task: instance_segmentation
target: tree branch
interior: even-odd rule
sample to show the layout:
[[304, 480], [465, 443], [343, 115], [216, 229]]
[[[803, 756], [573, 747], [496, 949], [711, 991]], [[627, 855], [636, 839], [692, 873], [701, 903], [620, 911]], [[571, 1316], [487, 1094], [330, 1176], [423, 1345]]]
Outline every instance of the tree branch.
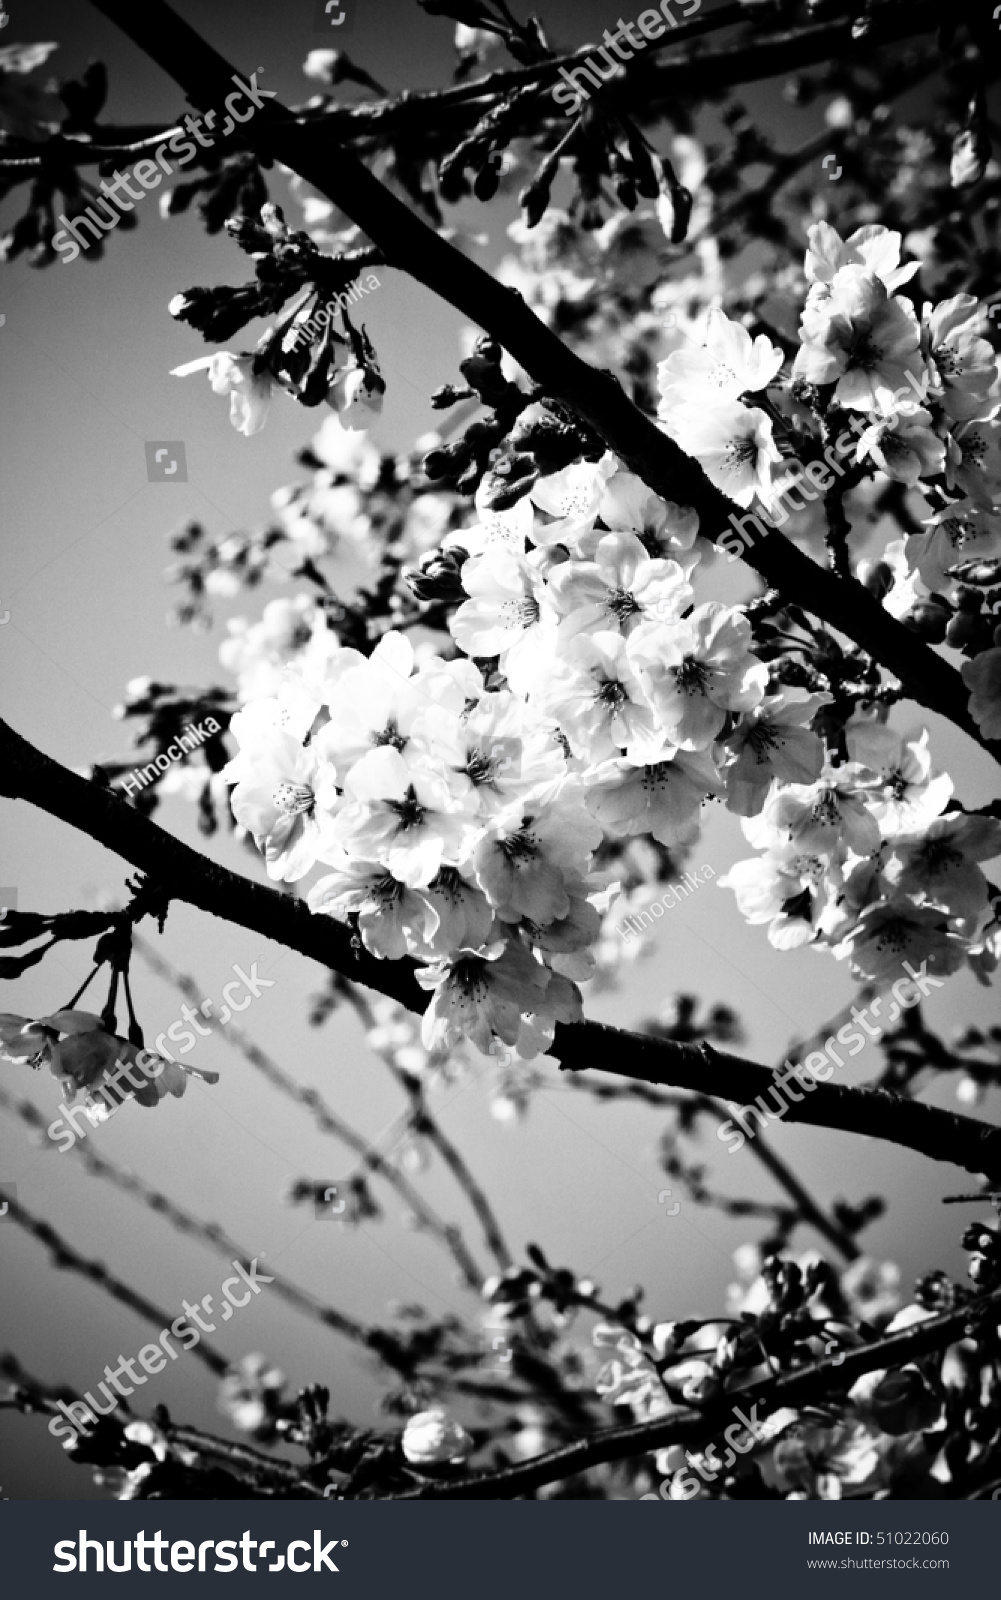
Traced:
[[687, 1409], [649, 1422], [608, 1429], [517, 1465], [440, 1484], [428, 1485], [397, 1497], [405, 1499], [468, 1499], [517, 1497], [602, 1463], [637, 1456], [678, 1444], [691, 1448], [718, 1437], [733, 1417], [735, 1405], [745, 1412], [756, 1405], [768, 1412], [784, 1406], [801, 1407], [847, 1391], [861, 1375], [877, 1369], [902, 1366], [958, 1340], [1001, 1308], [1000, 1288], [955, 1311], [934, 1317], [869, 1344], [779, 1377], [767, 1379], [743, 1389], [730, 1390], [699, 1410]]
[[[696, 508], [704, 535], [716, 540], [741, 510], [710, 483], [699, 465], [632, 403], [613, 374], [595, 369], [567, 348], [516, 294], [462, 254], [428, 226], [319, 125], [296, 123], [278, 100], [272, 100], [245, 127], [246, 142], [260, 154], [289, 166], [348, 215], [384, 253], [388, 264], [404, 270], [496, 338], [535, 381], [582, 416], [613, 451], [659, 495]], [[915, 699], [952, 720], [1001, 762], [1001, 742], [985, 742], [967, 709], [969, 696], [960, 674], [892, 616], [858, 583], [826, 572], [776, 530], [745, 549], [743, 558], [773, 587], [847, 636], [900, 679]], [[205, 109], [221, 106], [235, 75], [232, 66], [161, 0], [147, 0], [141, 9], [126, 0], [91, 0], [96, 8], [115, 22], [183, 88], [191, 102]]]
[[[688, 104], [707, 93], [803, 70], [858, 48], [850, 35], [858, 4], [844, 0], [841, 17], [769, 33], [760, 27], [717, 50], [678, 48], [701, 35], [749, 23], [746, 5], [733, 3], [679, 25], [659, 40], [648, 42], [643, 54], [601, 88], [596, 98], [605, 112], [624, 112], [650, 124], [679, 102]], [[565, 70], [584, 64], [599, 46], [586, 44], [531, 66], [501, 69], [444, 90], [406, 91], [391, 99], [295, 110], [304, 122], [360, 149], [371, 143], [418, 132], [444, 148], [467, 134], [483, 115], [508, 97], [512, 90], [535, 85], [542, 94]], [[179, 122], [165, 129], [144, 125], [98, 127], [92, 143], [55, 136], [40, 154], [33, 140], [10, 139], [0, 160], [0, 172], [10, 176], [42, 170], [57, 152], [60, 163], [78, 166], [120, 161], [152, 151], [183, 128]], [[883, 8], [877, 46], [936, 31], [940, 20], [935, 0], [911, 0]], [[536, 132], [546, 123], [531, 102], [519, 131]], [[548, 120], [557, 129], [565, 124], [565, 113], [554, 108]], [[227, 140], [236, 149], [246, 145], [237, 128]], [[675, 52], [667, 62], [655, 60], [667, 48]]]
[[[355, 943], [346, 928], [310, 912], [305, 902], [245, 878], [211, 862], [125, 803], [116, 793], [80, 777], [41, 753], [0, 719], [0, 796], [26, 800], [98, 841], [168, 889], [169, 896], [272, 939], [421, 1013], [426, 1009], [427, 995], [416, 982], [411, 963], [378, 960]], [[786, 1120], [878, 1137], [979, 1174], [1001, 1174], [1001, 1129], [880, 1090], [866, 1090], [819, 1083], [800, 1103], [788, 1103]], [[641, 1035], [593, 1022], [558, 1025], [550, 1053], [568, 1070], [594, 1069], [650, 1083], [689, 1089], [701, 1094], [744, 1101], [775, 1087], [772, 1069], [711, 1048]]]

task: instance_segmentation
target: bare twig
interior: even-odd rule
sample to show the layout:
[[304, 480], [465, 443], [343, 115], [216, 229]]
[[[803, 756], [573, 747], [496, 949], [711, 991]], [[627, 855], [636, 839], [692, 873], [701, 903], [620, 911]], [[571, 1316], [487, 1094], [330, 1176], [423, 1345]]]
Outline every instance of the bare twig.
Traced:
[[[318, 1130], [339, 1140], [360, 1157], [360, 1166], [383, 1178], [407, 1205], [422, 1228], [442, 1243], [452, 1256], [467, 1287], [477, 1289], [482, 1285], [483, 1275], [467, 1247], [458, 1226], [441, 1219], [411, 1182], [367, 1139], [330, 1108], [318, 1092], [303, 1085], [271, 1058], [236, 1024], [231, 1021], [219, 1027], [219, 1032], [270, 1084], [309, 1112]], [[187, 998], [197, 1004], [201, 993], [193, 979], [182, 973], [143, 940], [136, 938], [133, 947], [152, 971], [171, 983]]]
[[[253, 1258], [245, 1248], [226, 1234], [219, 1225], [195, 1217], [137, 1175], [126, 1171], [96, 1152], [90, 1145], [78, 1139], [71, 1148], [89, 1175], [106, 1181], [164, 1219], [179, 1232], [198, 1241], [230, 1261], [250, 1262]], [[379, 1353], [392, 1365], [393, 1350], [391, 1336], [376, 1327], [367, 1327], [334, 1308], [319, 1301], [271, 1269], [267, 1275], [273, 1292], [307, 1316], [347, 1338]], [[36, 1131], [44, 1131], [44, 1118], [29, 1101], [17, 1102], [0, 1087], [0, 1107], [17, 1116]], [[229, 1365], [224, 1361], [221, 1371]]]
[[[169, 1328], [175, 1314], [164, 1311], [114, 1275], [102, 1263], [84, 1258], [46, 1221], [36, 1217], [12, 1197], [7, 1196], [7, 1219], [37, 1239], [49, 1252], [54, 1267], [75, 1273], [97, 1286], [103, 1292], [157, 1328]], [[193, 1354], [219, 1377], [228, 1371], [230, 1362], [202, 1338], [199, 1343], [191, 1347]]]

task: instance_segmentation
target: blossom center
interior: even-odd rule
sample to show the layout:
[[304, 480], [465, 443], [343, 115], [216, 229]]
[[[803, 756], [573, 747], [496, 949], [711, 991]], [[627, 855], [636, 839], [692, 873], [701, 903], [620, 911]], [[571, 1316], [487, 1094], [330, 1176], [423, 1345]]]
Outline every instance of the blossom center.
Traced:
[[747, 466], [753, 466], [757, 459], [757, 445], [754, 438], [744, 437], [732, 439], [727, 443], [722, 463], [723, 470], [738, 470]]
[[924, 844], [920, 853], [922, 863], [929, 875], [933, 876], [963, 865], [963, 853], [942, 840], [928, 839]]
[[764, 763], [768, 758], [769, 751], [779, 747], [782, 741], [776, 729], [766, 723], [759, 722], [752, 727], [748, 735], [747, 742], [758, 763]]
[[848, 366], [865, 371], [872, 371], [879, 366], [884, 357], [883, 349], [875, 343], [870, 332], [866, 332], [853, 344], [848, 353]]
[[692, 656], [686, 656], [679, 666], [674, 669], [676, 682], [679, 690], [690, 695], [705, 693], [705, 686], [709, 676], [707, 666]]
[[499, 849], [511, 864], [524, 863], [535, 858], [538, 854], [535, 840], [531, 832], [530, 819], [526, 820], [517, 832], [499, 840]]
[[373, 881], [371, 888], [371, 897], [378, 905], [380, 910], [385, 909], [402, 900], [405, 886], [388, 873]]
[[495, 758], [485, 752], [479, 746], [468, 751], [465, 767], [459, 769], [470, 779], [474, 786], [481, 786], [492, 784], [496, 776], [498, 764]]
[[397, 722], [394, 718], [389, 718], [384, 729], [372, 735], [372, 742], [375, 747], [389, 746], [398, 751], [402, 751], [408, 743], [408, 738], [400, 733]]
[[390, 800], [386, 802], [388, 809], [399, 817], [398, 830], [404, 832], [420, 827], [426, 818], [427, 810], [418, 799], [414, 786], [410, 784], [401, 800]]
[[631, 592], [622, 588], [610, 592], [605, 602], [605, 610], [621, 622], [639, 611], [640, 607]]
[[830, 827], [839, 828], [842, 822], [842, 816], [838, 797], [835, 791], [830, 789], [824, 789], [817, 797], [813, 804], [811, 811], [811, 819], [814, 824], [825, 828]]
[[314, 808], [315, 796], [310, 787], [286, 780], [279, 783], [273, 793], [273, 802], [276, 809], [288, 815], [296, 815], [309, 812]]
[[887, 920], [881, 927], [875, 937], [875, 944], [879, 950], [891, 950], [897, 953], [901, 953], [908, 948], [908, 926], [901, 918], [895, 917]]
[[504, 626], [527, 629], [539, 621], [541, 614], [538, 602], [530, 596], [522, 599], [505, 601], [501, 607], [499, 619]]
[[628, 693], [624, 685], [617, 680], [603, 679], [598, 681], [596, 691], [596, 700], [603, 708], [612, 713], [616, 713], [628, 699]]
[[932, 352], [935, 363], [941, 373], [947, 376], [954, 375], [962, 370], [962, 362], [957, 352], [944, 345], [938, 345]]
[[966, 435], [961, 443], [964, 464], [971, 462], [982, 467], [987, 447], [985, 438], [978, 432], [974, 431]]
[[471, 957], [462, 957], [453, 964], [449, 977], [449, 985], [455, 987], [469, 1000], [478, 1004], [486, 1000], [489, 987], [485, 977], [486, 962], [481, 958]]
[[892, 797], [898, 801], [904, 798], [910, 786], [909, 781], [901, 770], [896, 769], [887, 774], [887, 782], [891, 790]]

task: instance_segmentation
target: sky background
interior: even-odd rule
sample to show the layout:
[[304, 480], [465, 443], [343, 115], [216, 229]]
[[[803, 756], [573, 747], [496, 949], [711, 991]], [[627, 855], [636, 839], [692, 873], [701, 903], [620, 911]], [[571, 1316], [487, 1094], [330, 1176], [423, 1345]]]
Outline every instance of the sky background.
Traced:
[[[195, 284], [246, 280], [247, 261], [227, 238], [208, 239], [195, 214], [160, 222], [156, 192], [140, 204], [140, 228], [110, 236], [104, 257], [33, 271], [20, 259], [0, 279], [0, 446], [5, 532], [0, 569], [0, 715], [68, 767], [131, 756], [127, 727], [111, 716], [128, 680], [141, 674], [188, 685], [228, 681], [216, 659], [226, 615], [257, 616], [268, 591], [216, 607], [216, 630], [202, 636], [167, 628], [166, 535], [192, 517], [215, 535], [264, 523], [272, 490], [303, 475], [293, 459], [315, 430], [317, 417], [279, 396], [262, 436], [241, 438], [203, 378], [173, 379], [170, 369], [205, 352], [198, 334], [166, 315], [172, 295]], [[388, 1220], [344, 1232], [280, 1201], [292, 1176], [342, 1177], [352, 1161], [216, 1037], [185, 1058], [222, 1076], [149, 1114], [132, 1104], [91, 1136], [95, 1148], [143, 1176], [317, 1296], [363, 1319], [381, 1320], [392, 1300], [476, 1312], [437, 1245], [399, 1226], [400, 1204], [386, 1193]], [[666, 1183], [656, 1159], [664, 1118], [638, 1107], [601, 1108], [553, 1078], [514, 1131], [490, 1117], [485, 1069], [436, 1095], [434, 1108], [492, 1198], [515, 1255], [536, 1240], [551, 1259], [594, 1277], [613, 1299], [641, 1281], [657, 1318], [721, 1312], [735, 1247], [754, 1232], [686, 1202], [673, 1218], [656, 1198]], [[852, 997], [847, 968], [807, 951], [779, 955], [737, 913], [732, 895], [709, 882], [664, 917], [653, 955], [629, 970], [621, 990], [584, 1001], [589, 1016], [632, 1025], [681, 990], [733, 1006], [744, 1020], [749, 1058], [779, 1061], [787, 1045]], [[16, 1183], [19, 1201], [170, 1313], [218, 1289], [228, 1266], [56, 1152], [30, 1143], [23, 1125], [0, 1114], [0, 1183]], [[899, 1262], [906, 1282], [933, 1266], [961, 1273], [960, 1215], [940, 1202], [970, 1179], [890, 1146], [820, 1131], [779, 1127], [769, 1137], [823, 1201], [885, 1192], [891, 1210], [863, 1239], [871, 1255]], [[158, 1332], [76, 1276], [54, 1271], [38, 1242], [0, 1220], [0, 1342], [39, 1376], [84, 1390]], [[281, 1064], [374, 1138], [401, 1112], [399, 1095], [346, 1008], [318, 1031], [306, 1025], [309, 998], [324, 986], [318, 965], [269, 945], [260, 971], [273, 982], [240, 1021]], [[427, 394], [456, 377], [462, 319], [398, 271], [379, 268], [381, 287], [363, 307], [390, 389], [373, 437], [386, 448], [403, 448], [436, 424]], [[61, 44], [48, 66], [68, 78], [97, 56], [110, 66], [109, 122], [175, 120], [184, 108], [174, 85], [88, 5], [11, 0], [3, 45], [52, 38]], [[58, 912], [122, 890], [128, 867], [106, 849], [27, 805], [4, 802], [0, 822], [0, 884], [16, 887], [20, 909]], [[261, 1350], [298, 1384], [320, 1381], [332, 1389], [332, 1412], [369, 1424], [384, 1381], [361, 1354], [264, 1292], [211, 1337], [233, 1359]], [[313, 92], [300, 67], [309, 50], [325, 45], [312, 4], [189, 3], [176, 8], [237, 66], [289, 101]], [[448, 81], [453, 25], [405, 0], [371, 0], [358, 8], [349, 52], [393, 92]], [[103, 1496], [36, 1419], [0, 1412], [0, 1493], [17, 1499]], [[265, 951], [257, 937], [175, 902], [159, 947], [211, 997]], [[0, 996], [1, 1009], [32, 1017], [63, 1006], [88, 972], [90, 944], [65, 944]], [[216, 1381], [191, 1357], [171, 1365], [135, 1396], [144, 1411], [162, 1401], [178, 1419], [229, 1431], [215, 1411]], [[952, 771], [967, 806], [993, 797], [991, 766], [962, 735], [930, 717], [938, 763]], [[562, 0], [541, 9], [561, 45], [582, 45], [616, 20], [608, 5]], [[927, 1004], [932, 1023], [995, 1019], [997, 998], [963, 974]], [[230, 868], [260, 870], [225, 833], [205, 842], [186, 803], [168, 799], [156, 821]], [[713, 806], [691, 863], [717, 872], [749, 852], [735, 820]], [[150, 1040], [179, 1017], [180, 996], [135, 963], [136, 1007]], [[435, 1162], [419, 1180], [439, 1212], [457, 1221], [485, 1267], [489, 1258], [463, 1198]], [[728, 1191], [780, 1199], [748, 1151], [730, 1159], [718, 1145], [711, 1180]], [[149, 484], [143, 447], [148, 439], [185, 441], [188, 483]], [[55, 1079], [3, 1064], [3, 1084], [53, 1117], [59, 1097]], [[504, 253], [505, 207], [457, 209], [455, 219], [492, 232], [484, 261]], [[820, 113], [779, 110], [789, 146], [817, 126]], [[838, 1078], [858, 1082], [879, 1068], [870, 1046]], [[776, 84], [748, 93], [750, 106], [776, 114]], [[4, 227], [20, 212], [19, 191], [1, 209]], [[948, 1084], [927, 1097], [955, 1106]], [[800, 1229], [798, 1248], [819, 1242]]]

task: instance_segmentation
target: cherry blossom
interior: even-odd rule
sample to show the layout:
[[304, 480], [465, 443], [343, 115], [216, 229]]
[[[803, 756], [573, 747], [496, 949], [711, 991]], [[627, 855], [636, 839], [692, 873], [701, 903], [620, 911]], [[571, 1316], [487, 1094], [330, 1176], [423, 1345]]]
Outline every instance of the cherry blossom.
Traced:
[[230, 420], [235, 430], [248, 437], [257, 433], [265, 426], [274, 381], [263, 357], [259, 353], [236, 355], [223, 351], [185, 363], [171, 370], [171, 375], [184, 376], [206, 369], [213, 392], [230, 395]]
[[830, 285], [844, 266], [860, 266], [881, 280], [891, 294], [907, 282], [919, 271], [920, 263], [916, 261], [900, 267], [901, 235], [880, 225], [869, 224], [858, 229], [843, 241], [835, 228], [828, 222], [822, 221], [809, 227], [805, 267], [806, 278], [812, 285]]
[[824, 763], [824, 743], [808, 726], [822, 705], [830, 703], [830, 696], [824, 693], [812, 695], [801, 689], [785, 687], [779, 694], [769, 695], [757, 706], [742, 715], [734, 728], [722, 741], [727, 757], [721, 768], [725, 783], [728, 808], [738, 816], [751, 816], [760, 811], [773, 778], [809, 784], [817, 778]]
[[962, 421], [985, 413], [990, 391], [996, 377], [996, 366], [993, 348], [981, 334], [982, 314], [979, 302], [973, 295], [959, 294], [933, 307], [929, 303], [924, 306], [922, 347], [932, 373], [935, 393], [941, 395], [942, 408], [951, 419]]
[[304, 747], [295, 735], [276, 726], [270, 736], [254, 742], [252, 756], [232, 794], [232, 806], [235, 819], [252, 834], [265, 857], [268, 874], [273, 880], [294, 882], [306, 874], [329, 846], [334, 836], [330, 813], [324, 809], [323, 799], [334, 800], [334, 770], [319, 758], [315, 750]]
[[569, 561], [554, 570], [547, 586], [562, 615], [560, 634], [563, 639], [587, 629], [612, 629], [628, 633], [644, 620], [676, 621], [691, 602], [693, 591], [677, 561], [652, 560], [637, 534], [625, 531], [608, 532], [598, 541], [593, 561]]
[[471, 817], [450, 792], [444, 778], [433, 772], [409, 767], [397, 749], [387, 745], [371, 750], [353, 765], [344, 782], [344, 802], [332, 819], [329, 834], [335, 844], [350, 854], [384, 861], [392, 875], [412, 887], [428, 886], [447, 857], [453, 864], [461, 859], [470, 829]]
[[658, 380], [662, 397], [659, 414], [668, 422], [675, 408], [700, 404], [716, 406], [725, 401], [736, 402], [746, 393], [753, 394], [766, 389], [779, 372], [784, 360], [783, 352], [762, 334], [753, 339], [745, 327], [726, 316], [719, 307], [714, 307], [709, 314], [705, 345], [702, 349], [681, 349], [672, 353], [658, 368]]
[[985, 738], [996, 739], [1001, 738], [1001, 643], [979, 653], [973, 660], [965, 662], [961, 669], [963, 681], [970, 692], [969, 711]]
[[907, 387], [908, 376], [917, 382], [921, 379], [920, 332], [914, 308], [902, 297], [889, 295], [883, 282], [858, 266], [845, 266], [835, 274], [822, 306], [803, 319], [802, 332], [804, 341], [793, 365], [793, 376], [813, 384], [836, 383], [835, 399], [841, 406], [862, 410], [893, 410], [895, 393]]
[[750, 624], [742, 613], [713, 601], [697, 607], [685, 621], [674, 624], [652, 623], [641, 625], [629, 639], [629, 653], [668, 736], [680, 749], [705, 749], [724, 727], [727, 712], [751, 710], [763, 697], [767, 682], [767, 670], [752, 653]]
[[574, 752], [590, 762], [604, 761], [625, 749], [641, 748], [657, 738], [655, 714], [621, 635], [610, 631], [572, 636], [561, 656], [552, 678], [540, 697], [543, 705], [561, 724]]
[[772, 420], [763, 409], [731, 402], [714, 408], [693, 410], [673, 408], [663, 426], [687, 453], [698, 460], [712, 483], [739, 506], [749, 506], [757, 493], [767, 499], [771, 492], [771, 465], [780, 459], [772, 435]]
[[881, 788], [881, 794], [869, 793], [866, 804], [887, 836], [926, 828], [944, 809], [953, 792], [953, 781], [946, 773], [933, 776], [929, 732], [925, 728], [917, 739], [908, 739], [882, 722], [855, 718], [846, 728], [846, 742], [850, 758], [873, 774]]

